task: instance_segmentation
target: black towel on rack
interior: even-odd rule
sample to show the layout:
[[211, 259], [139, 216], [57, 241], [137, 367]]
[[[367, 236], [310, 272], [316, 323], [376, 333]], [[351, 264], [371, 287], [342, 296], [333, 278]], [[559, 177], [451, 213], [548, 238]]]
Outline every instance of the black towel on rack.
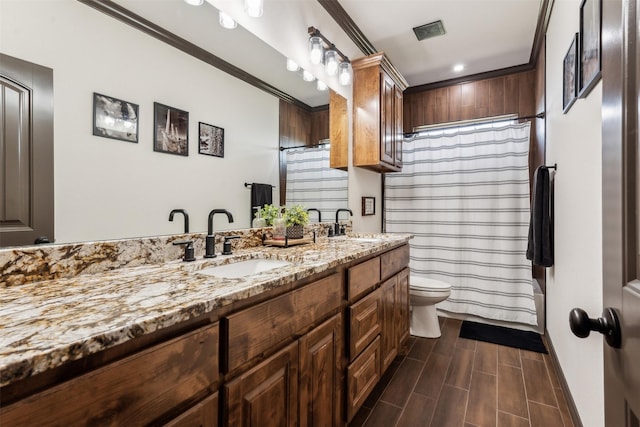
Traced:
[[251, 184], [251, 212], [250, 225], [255, 217], [254, 215], [256, 210], [253, 208], [257, 206], [262, 207], [266, 204], [272, 204], [272, 185], [268, 184], [254, 183]]
[[528, 239], [528, 245], [526, 255], [527, 259], [532, 260], [533, 264], [545, 267], [552, 267], [553, 261], [552, 222], [550, 204], [551, 197], [550, 190], [550, 181], [548, 167], [541, 166], [536, 169], [534, 179], [532, 203]]

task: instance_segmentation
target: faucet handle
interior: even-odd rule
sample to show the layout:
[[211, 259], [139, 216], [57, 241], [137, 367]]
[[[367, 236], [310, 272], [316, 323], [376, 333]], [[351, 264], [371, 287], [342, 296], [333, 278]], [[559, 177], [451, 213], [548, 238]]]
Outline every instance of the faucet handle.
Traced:
[[197, 260], [196, 259], [194, 253], [193, 240], [188, 240], [184, 241], [175, 241], [171, 244], [178, 246], [176, 245], [185, 245], [183, 261], [188, 262]]
[[240, 236], [225, 236], [224, 238], [222, 255], [231, 255], [232, 253], [230, 240], [234, 239], [238, 239], [242, 237]]

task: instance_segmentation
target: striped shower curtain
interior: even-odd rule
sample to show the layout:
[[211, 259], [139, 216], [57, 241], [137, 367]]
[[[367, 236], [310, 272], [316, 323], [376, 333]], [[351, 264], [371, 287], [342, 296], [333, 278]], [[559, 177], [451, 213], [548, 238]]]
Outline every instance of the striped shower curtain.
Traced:
[[[337, 208], [348, 208], [348, 172], [330, 168], [329, 153], [329, 144], [320, 147], [292, 149], [287, 151], [286, 156], [287, 171], [286, 176], [286, 204], [290, 206], [299, 203], [307, 208], [314, 208], [320, 210], [325, 221], [335, 215]], [[314, 222], [316, 213], [312, 215]]]
[[528, 158], [530, 123], [487, 128], [460, 128], [427, 134], [405, 144], [403, 169], [401, 173], [387, 174], [385, 180], [385, 231], [412, 233], [410, 266], [411, 275], [427, 277], [450, 283], [452, 287], [450, 298], [438, 305], [438, 309], [490, 319], [536, 325], [536, 319], [532, 283], [531, 265], [526, 256], [529, 216], [529, 187]]

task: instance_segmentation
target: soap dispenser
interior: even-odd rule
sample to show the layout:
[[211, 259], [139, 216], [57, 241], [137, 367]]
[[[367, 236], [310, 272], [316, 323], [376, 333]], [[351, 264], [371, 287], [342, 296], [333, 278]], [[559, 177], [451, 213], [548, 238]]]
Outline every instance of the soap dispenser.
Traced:
[[256, 209], [255, 217], [252, 222], [252, 228], [261, 228], [266, 227], [266, 221], [265, 219], [261, 217], [261, 210], [260, 206], [257, 206], [253, 208]]
[[273, 220], [273, 240], [285, 240], [286, 232], [286, 220], [282, 216], [282, 206], [278, 213], [278, 217]]

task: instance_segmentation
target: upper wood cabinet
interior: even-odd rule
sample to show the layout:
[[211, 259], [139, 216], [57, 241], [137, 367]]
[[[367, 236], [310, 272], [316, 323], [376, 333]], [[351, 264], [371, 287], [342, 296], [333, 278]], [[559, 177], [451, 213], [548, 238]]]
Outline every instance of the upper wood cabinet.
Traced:
[[402, 93], [408, 85], [406, 81], [389, 62], [383, 52], [352, 61], [353, 73], [353, 165], [362, 167], [379, 172], [389, 172], [400, 171], [402, 167], [402, 155], [403, 119], [402, 115], [403, 101]]
[[330, 153], [330, 167], [345, 170], [348, 168], [348, 122], [347, 99], [330, 89], [329, 115]]

